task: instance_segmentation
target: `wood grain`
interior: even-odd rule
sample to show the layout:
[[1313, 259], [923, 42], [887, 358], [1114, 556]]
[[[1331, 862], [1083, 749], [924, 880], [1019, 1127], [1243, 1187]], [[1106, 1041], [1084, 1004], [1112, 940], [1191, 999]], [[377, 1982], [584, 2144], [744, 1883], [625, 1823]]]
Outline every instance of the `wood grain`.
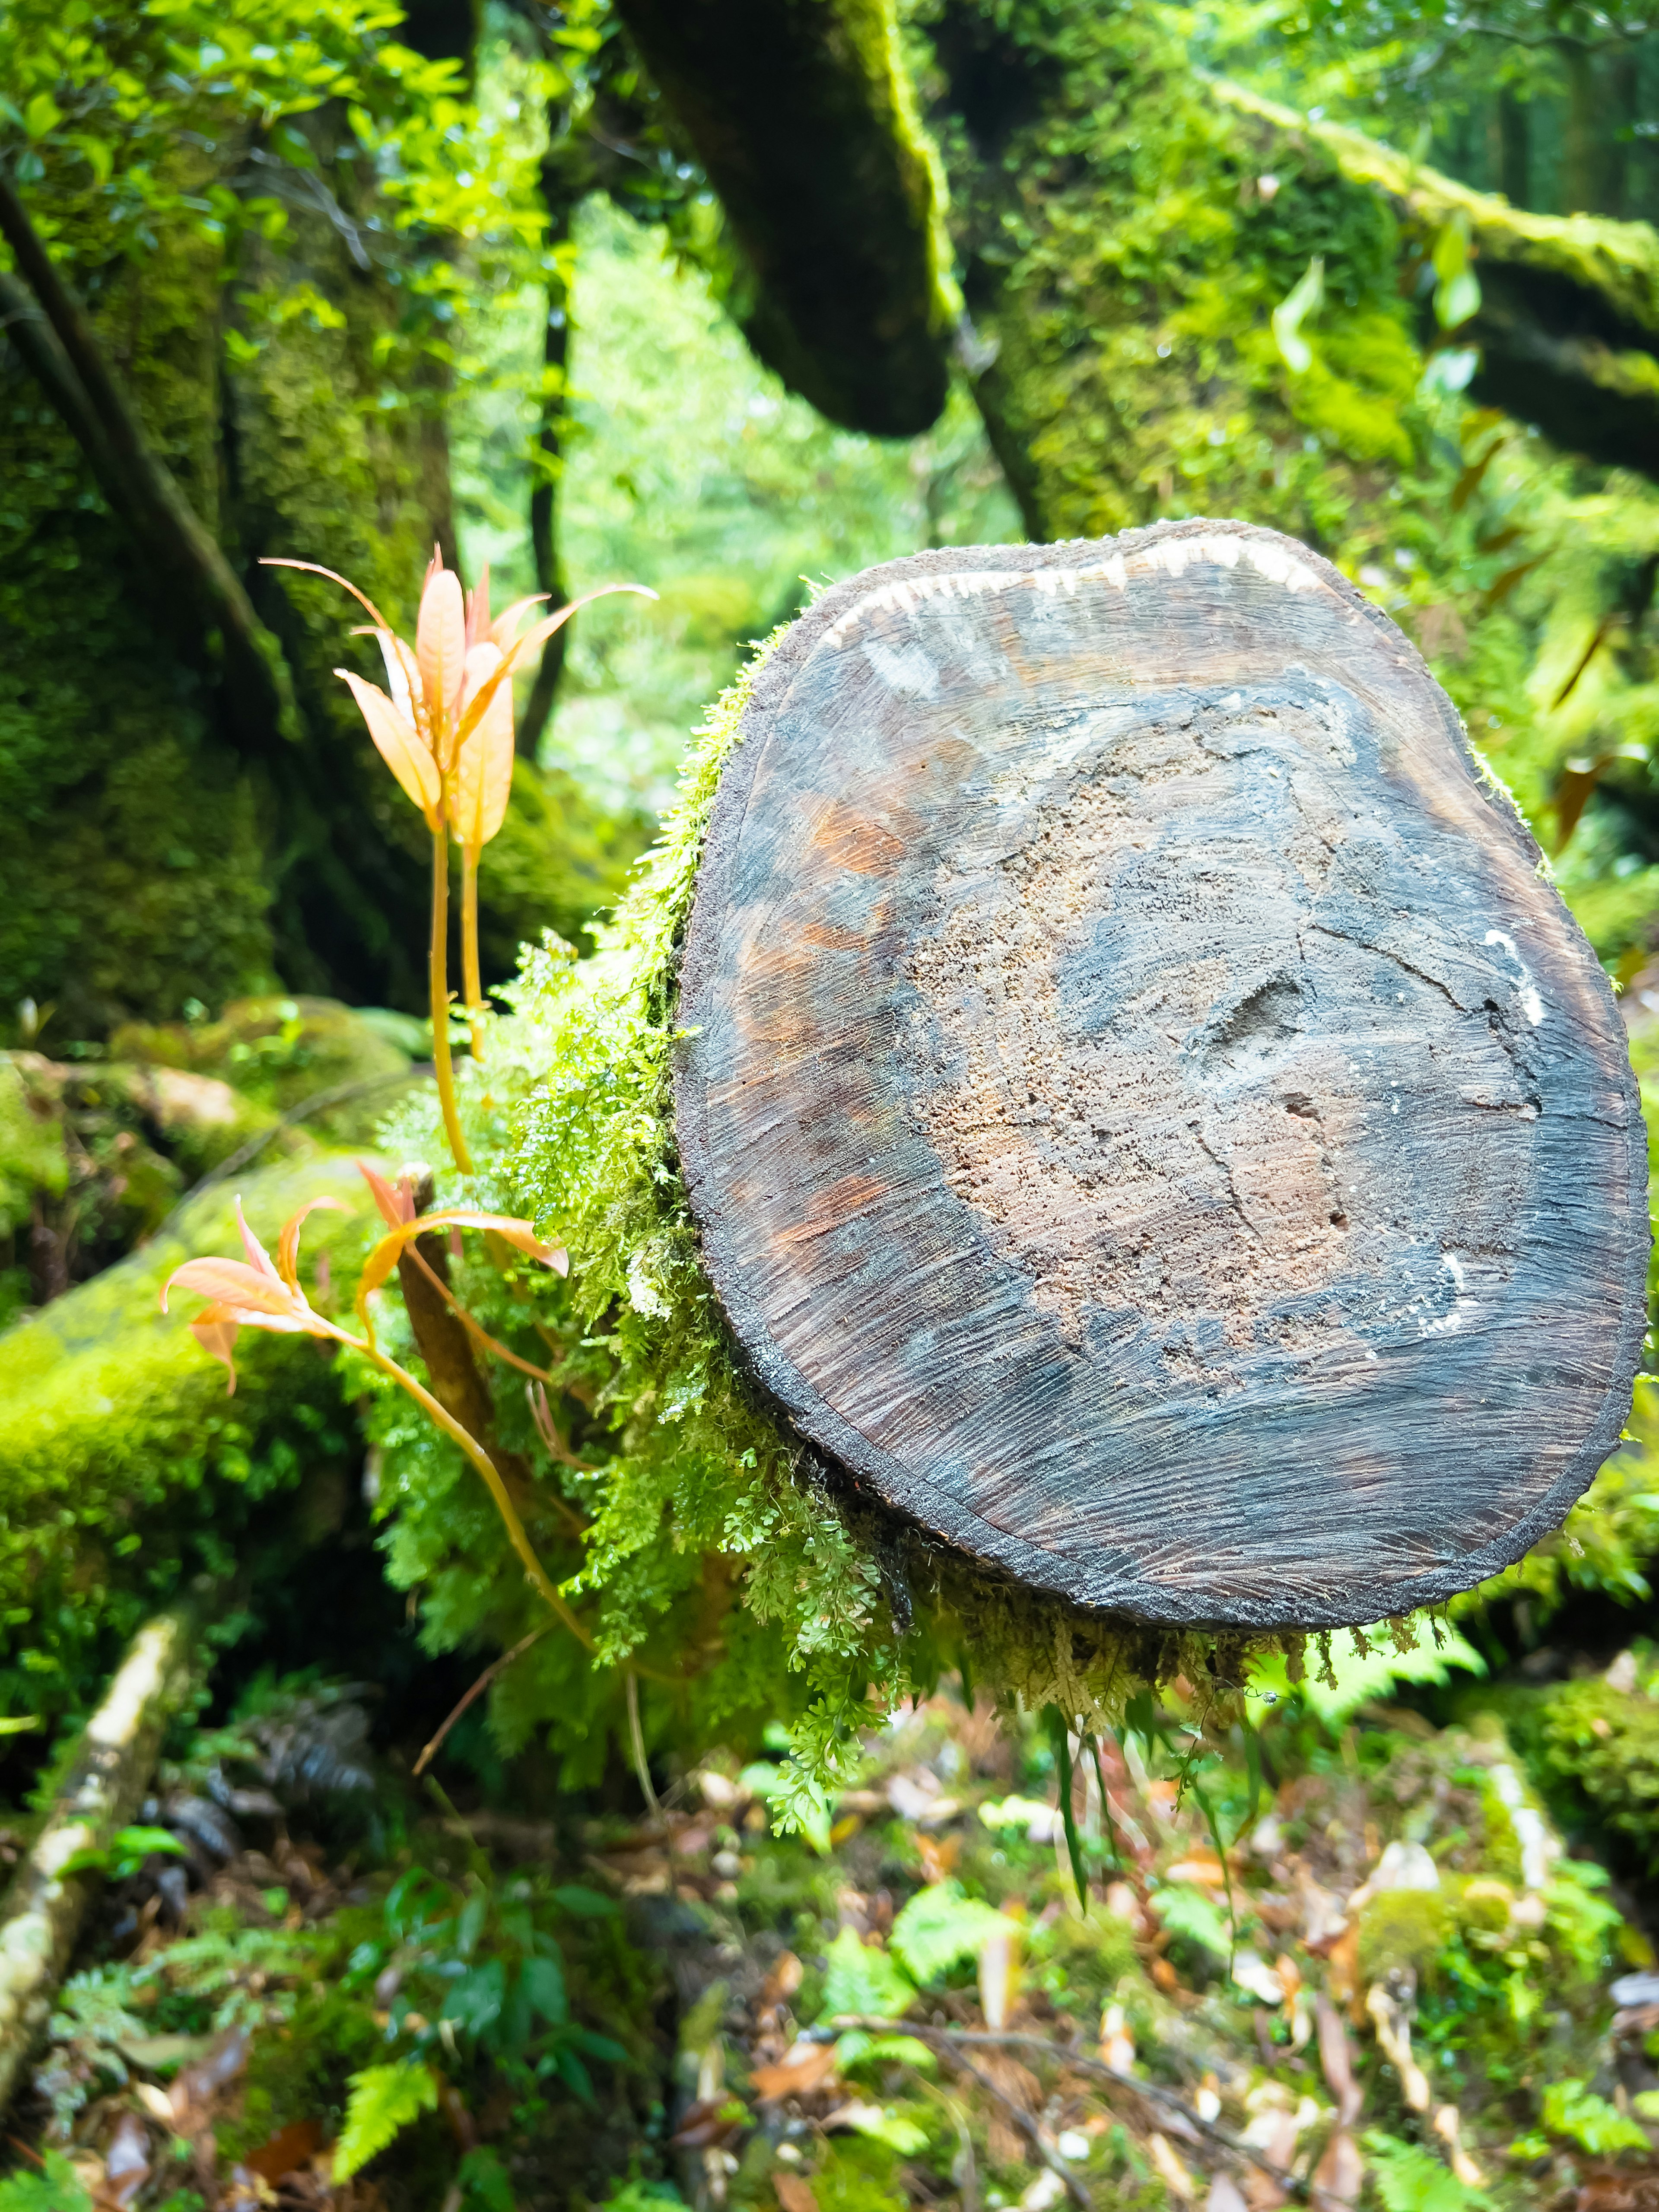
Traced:
[[1558, 1523], [1620, 1437], [1642, 1344], [1648, 1243], [1645, 1141], [1613, 992], [1506, 798], [1482, 781], [1453, 708], [1399, 630], [1315, 555], [1267, 531], [1193, 521], [1093, 544], [928, 552], [838, 586], [795, 625], [761, 672], [716, 801], [683, 956], [675, 1115], [708, 1271], [747, 1358], [796, 1428], [879, 1498], [980, 1561], [1077, 1603], [1160, 1623], [1321, 1627], [1379, 1620], [1473, 1586]]

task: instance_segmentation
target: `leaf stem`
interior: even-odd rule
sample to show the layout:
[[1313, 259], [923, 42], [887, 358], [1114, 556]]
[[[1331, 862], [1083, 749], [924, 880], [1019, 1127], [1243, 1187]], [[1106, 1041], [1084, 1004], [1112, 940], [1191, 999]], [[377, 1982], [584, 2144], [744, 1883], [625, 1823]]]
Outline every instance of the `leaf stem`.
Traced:
[[460, 1447], [485, 1481], [515, 1551], [536, 1589], [549, 1607], [590, 1653], [595, 1649], [592, 1637], [552, 1583], [532, 1546], [500, 1474], [482, 1443], [409, 1373], [368, 1339], [356, 1339], [346, 1331], [337, 1331], [342, 1340], [353, 1346], [405, 1391], [439, 1428]]
[[473, 1059], [482, 1060], [483, 1052], [482, 1015], [483, 1009], [478, 937], [477, 878], [480, 848], [471, 845], [462, 845], [462, 941], [463, 982], [471, 1032], [471, 1045]]
[[464, 1176], [472, 1174], [472, 1165], [457, 1110], [448, 1030], [449, 1004], [447, 963], [449, 865], [447, 830], [441, 825], [434, 832], [429, 972], [434, 1064], [447, 1135], [457, 1168]]

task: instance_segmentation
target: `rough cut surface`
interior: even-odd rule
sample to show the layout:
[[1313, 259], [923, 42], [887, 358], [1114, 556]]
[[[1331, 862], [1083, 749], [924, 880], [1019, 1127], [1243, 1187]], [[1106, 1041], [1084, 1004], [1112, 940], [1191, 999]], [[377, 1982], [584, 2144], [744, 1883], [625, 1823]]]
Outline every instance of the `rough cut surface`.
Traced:
[[1314, 1627], [1370, 1621], [1471, 1587], [1558, 1523], [1620, 1437], [1642, 1343], [1649, 1233], [1643, 1128], [1612, 991], [1505, 797], [1483, 783], [1451, 707], [1401, 632], [1316, 556], [1270, 532], [1193, 521], [1093, 544], [929, 552], [837, 586], [794, 626], [760, 674], [715, 805], [682, 965], [677, 1127], [709, 1274], [755, 1369], [801, 1431], [893, 1508], [1033, 1587], [1156, 1622]]

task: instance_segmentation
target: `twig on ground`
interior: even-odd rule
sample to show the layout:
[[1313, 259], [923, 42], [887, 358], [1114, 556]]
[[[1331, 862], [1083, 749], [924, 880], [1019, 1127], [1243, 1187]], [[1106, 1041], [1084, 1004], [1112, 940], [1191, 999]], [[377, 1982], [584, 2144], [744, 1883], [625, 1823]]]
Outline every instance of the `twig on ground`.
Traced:
[[959, 2046], [1027, 2048], [1112, 2083], [1180, 2115], [1193, 2130], [1220, 2149], [1260, 2170], [1293, 2198], [1308, 2203], [1312, 2194], [1309, 2182], [1265, 2158], [1256, 2148], [1205, 2118], [1176, 2091], [1125, 2073], [1067, 2045], [1030, 2033], [941, 2029], [906, 2021], [901, 2023], [860, 2016], [845, 2016], [832, 2023], [836, 2033], [855, 2028], [872, 2033], [909, 2034], [957, 2057]]
[[1038, 2122], [967, 2056], [951, 2038], [922, 2029], [920, 2039], [933, 2042], [955, 2067], [972, 2079], [1001, 2109], [1030, 2144], [1038, 2159], [1062, 2184], [1070, 2197], [1085, 2212], [1093, 2212], [1092, 2201], [1082, 2181], [1046, 2136]]

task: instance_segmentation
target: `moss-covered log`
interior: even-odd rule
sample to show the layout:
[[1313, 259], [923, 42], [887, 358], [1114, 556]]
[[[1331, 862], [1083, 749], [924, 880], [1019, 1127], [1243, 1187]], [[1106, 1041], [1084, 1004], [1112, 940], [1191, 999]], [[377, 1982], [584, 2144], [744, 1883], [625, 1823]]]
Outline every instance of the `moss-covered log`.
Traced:
[[1613, 993], [1511, 805], [1479, 773], [1454, 710], [1398, 630], [1325, 562], [1246, 525], [1181, 523], [1100, 544], [921, 554], [838, 586], [793, 628], [757, 682], [711, 819], [681, 971], [676, 1124], [708, 1273], [747, 1354], [799, 1430], [891, 1506], [1035, 1589], [1150, 1621], [1277, 1630], [1360, 1624], [1446, 1599], [1508, 1565], [1562, 1520], [1620, 1436], [1644, 1340], [1648, 1248], [1645, 1136]]
[[[975, 388], [1033, 537], [1103, 534], [1165, 514], [1243, 514], [1333, 550], [1415, 456], [1409, 421], [1430, 344], [1480, 349], [1476, 390], [1570, 448], [1617, 463], [1659, 467], [1659, 245], [1645, 225], [1529, 216], [1411, 165], [1385, 146], [1200, 79], [1170, 26], [1153, 12], [1070, 0], [948, 0], [930, 22], [926, 117], [945, 154], [963, 289], [981, 345]], [[1468, 327], [1441, 328], [1431, 252], [1448, 227], [1467, 225], [1481, 305]], [[1324, 299], [1300, 324], [1306, 356], [1281, 348], [1272, 319], [1318, 259]]]
[[193, 1621], [185, 1610], [158, 1615], [138, 1632], [87, 1728], [38, 1838], [15, 1875], [0, 1908], [0, 2112], [9, 2105], [35, 2044], [42, 2037], [98, 1879], [85, 1857], [102, 1853], [140, 1808], [168, 1722], [185, 1697], [191, 1678]]
[[[1243, 119], [1246, 141], [1258, 147], [1263, 168], [1271, 168], [1281, 149], [1317, 149], [1346, 181], [1379, 191], [1396, 217], [1402, 241], [1425, 261], [1448, 226], [1466, 228], [1480, 303], [1456, 331], [1456, 343], [1480, 349], [1474, 396], [1540, 428], [1559, 445], [1601, 462], [1659, 475], [1659, 237], [1650, 224], [1589, 216], [1554, 217], [1516, 209], [1500, 196], [1474, 191], [1355, 130], [1310, 119], [1230, 83], [1212, 85], [1212, 97]], [[1431, 283], [1423, 288], [1425, 326], [1432, 328]]]
[[757, 354], [834, 422], [886, 435], [918, 433], [935, 420], [946, 398], [948, 319], [936, 262], [936, 207], [930, 159], [915, 126], [890, 0], [617, 0], [617, 9], [720, 198], [749, 276], [728, 301]]
[[232, 1200], [239, 1189], [253, 1230], [272, 1248], [283, 1220], [312, 1196], [335, 1197], [351, 1211], [312, 1216], [305, 1275], [313, 1296], [349, 1310], [352, 1279], [366, 1240], [379, 1224], [352, 1157], [313, 1151], [200, 1192], [145, 1246], [0, 1335], [0, 1468], [4, 1470], [4, 1516], [0, 1534], [0, 1694], [13, 1710], [57, 1711], [73, 1703], [75, 1681], [107, 1660], [109, 1644], [199, 1571], [235, 1577], [240, 1542], [258, 1500], [330, 1468], [353, 1469], [359, 1449], [328, 1349], [306, 1338], [252, 1336], [239, 1357], [239, 1389], [227, 1399], [223, 1369], [205, 1356], [179, 1317], [159, 1312], [160, 1286], [185, 1257], [240, 1249]]

